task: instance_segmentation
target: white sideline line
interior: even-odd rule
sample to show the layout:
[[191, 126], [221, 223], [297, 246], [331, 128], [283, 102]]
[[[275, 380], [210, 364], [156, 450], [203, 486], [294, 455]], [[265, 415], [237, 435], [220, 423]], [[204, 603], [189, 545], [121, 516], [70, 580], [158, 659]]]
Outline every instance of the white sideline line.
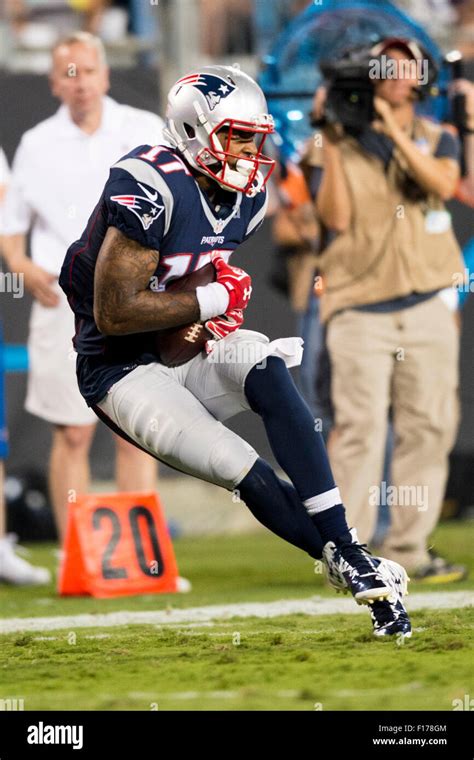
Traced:
[[[135, 691], [126, 693], [129, 699], [150, 699], [160, 701], [164, 701], [172, 699], [179, 700], [208, 699], [213, 698], [226, 699], [243, 697], [242, 690], [219, 690], [200, 691], [163, 692], [157, 697], [156, 693]], [[422, 682], [411, 682], [396, 686], [392, 685], [384, 688], [362, 689], [350, 689], [330, 691], [324, 696], [341, 698], [354, 697], [369, 697], [407, 693], [426, 688]], [[270, 696], [282, 698], [301, 698], [301, 689], [289, 689], [272, 691]], [[259, 689], [251, 696], [256, 697], [261, 696], [265, 689]]]
[[331, 696], [346, 698], [344, 697], [362, 697], [387, 695], [391, 696], [395, 693], [408, 693], [417, 690], [426, 688], [425, 684], [421, 682], [410, 682], [412, 683], [401, 684], [396, 686], [392, 685], [384, 688], [360, 689], [346, 689], [333, 692]]
[[[316, 706], [322, 707], [322, 703], [314, 701], [313, 697], [304, 695], [304, 689], [285, 689], [273, 691], [265, 686], [252, 690], [250, 694], [245, 688], [230, 690], [200, 690], [186, 691], [154, 692], [131, 691], [123, 695], [125, 698], [142, 702], [149, 701], [150, 708], [160, 709], [160, 705], [165, 704], [171, 700], [183, 700], [187, 701], [209, 699], [244, 699], [265, 697], [303, 700]], [[330, 690], [324, 693], [324, 698], [371, 697], [408, 693], [426, 688], [420, 681], [404, 684], [375, 689], [345, 690]], [[117, 694], [98, 693], [94, 695], [98, 701], [106, 701], [117, 698]], [[62, 700], [77, 698], [77, 693], [60, 692]], [[141, 709], [145, 709], [144, 704]]]
[[[272, 618], [283, 615], [302, 614], [313, 616], [333, 614], [354, 614], [367, 612], [365, 607], [357, 605], [352, 598], [343, 598], [329, 599], [315, 596], [307, 599], [285, 600], [271, 602], [239, 603], [179, 609], [170, 609], [155, 611], [124, 611], [102, 614], [82, 614], [70, 616], [62, 616], [0, 619], [0, 634], [33, 631], [49, 631], [61, 629], [96, 628], [146, 624], [153, 625], [162, 625], [182, 623], [199, 623], [249, 617]], [[474, 605], [474, 592], [467, 591], [419, 593], [407, 597], [407, 608], [412, 611], [426, 608], [439, 609], [465, 608]]]

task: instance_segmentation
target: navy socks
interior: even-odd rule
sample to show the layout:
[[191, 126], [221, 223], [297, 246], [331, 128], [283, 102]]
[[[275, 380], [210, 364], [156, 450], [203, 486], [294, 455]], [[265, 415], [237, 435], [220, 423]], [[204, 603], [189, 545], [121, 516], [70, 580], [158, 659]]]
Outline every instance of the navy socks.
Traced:
[[245, 384], [245, 393], [252, 410], [262, 417], [272, 450], [279, 464], [292, 481], [302, 501], [335, 488], [335, 485], [322, 436], [315, 428], [315, 421], [309, 408], [299, 393], [282, 359], [270, 355], [266, 361], [266, 368], [259, 368], [258, 364], [248, 373]]
[[316, 559], [321, 558], [323, 545], [321, 538], [299, 497], [292, 485], [278, 478], [271, 466], [259, 457], [249, 472], [237, 486], [239, 494], [257, 520], [274, 533], [295, 546], [305, 551], [312, 557]]
[[320, 533], [323, 543], [334, 539], [348, 531], [344, 508], [334, 481], [322, 436], [315, 428], [315, 422], [309, 408], [299, 393], [283, 360], [271, 355], [266, 360], [265, 366], [257, 365], [250, 370], [245, 383], [245, 393], [252, 410], [262, 417], [270, 445], [277, 461], [289, 477], [310, 520]]

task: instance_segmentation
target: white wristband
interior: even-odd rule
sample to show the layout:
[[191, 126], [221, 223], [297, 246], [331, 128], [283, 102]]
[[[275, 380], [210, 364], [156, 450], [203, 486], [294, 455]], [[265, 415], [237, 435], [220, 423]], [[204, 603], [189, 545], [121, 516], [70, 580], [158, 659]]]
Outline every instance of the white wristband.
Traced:
[[229, 294], [225, 286], [217, 282], [213, 282], [205, 286], [196, 287], [196, 296], [198, 300], [200, 309], [200, 320], [204, 322], [214, 317], [225, 313], [229, 304]]

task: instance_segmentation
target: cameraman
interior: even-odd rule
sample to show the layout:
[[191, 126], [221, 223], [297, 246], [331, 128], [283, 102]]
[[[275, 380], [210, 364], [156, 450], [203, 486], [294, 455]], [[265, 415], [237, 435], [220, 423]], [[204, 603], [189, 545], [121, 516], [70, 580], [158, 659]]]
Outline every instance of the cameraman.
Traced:
[[[323, 126], [323, 157], [316, 207], [319, 219], [332, 238], [319, 259], [326, 285], [321, 300], [321, 317], [327, 325], [327, 338], [332, 374], [331, 391], [336, 423], [330, 446], [331, 462], [352, 522], [358, 526], [360, 541], [370, 541], [375, 530], [382, 472], [389, 415], [393, 422], [395, 436], [389, 497], [391, 525], [380, 553], [403, 564], [415, 580], [446, 582], [462, 578], [466, 570], [428, 551], [428, 538], [438, 523], [447, 477], [449, 453], [454, 441], [458, 422], [458, 356], [459, 334], [454, 312], [439, 292], [452, 285], [455, 274], [463, 271], [463, 264], [444, 202], [454, 195], [459, 179], [459, 146], [455, 138], [438, 125], [414, 113], [420, 89], [417, 61], [423, 63], [421, 50], [411, 41], [387, 40], [370, 52], [393, 61], [397, 77], [373, 80], [375, 119], [360, 130], [345, 130], [339, 122]], [[326, 93], [322, 88], [315, 96], [315, 116], [324, 117]]]

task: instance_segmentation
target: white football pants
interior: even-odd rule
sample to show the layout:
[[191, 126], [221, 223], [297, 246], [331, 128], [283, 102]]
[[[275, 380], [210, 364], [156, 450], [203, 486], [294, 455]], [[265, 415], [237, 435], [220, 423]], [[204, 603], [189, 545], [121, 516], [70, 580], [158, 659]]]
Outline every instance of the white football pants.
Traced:
[[280, 356], [288, 368], [302, 363], [302, 338], [283, 338], [271, 342], [264, 334], [247, 330], [238, 330], [215, 344], [210, 356], [202, 353], [180, 367], [169, 368], [159, 363], [139, 366], [111, 387], [98, 406], [105, 415], [139, 446], [167, 464], [179, 470], [233, 491], [258, 459], [258, 453], [244, 440], [224, 426], [221, 422], [250, 407], [243, 391], [248, 372], [258, 363], [264, 367], [266, 357], [270, 355]]

